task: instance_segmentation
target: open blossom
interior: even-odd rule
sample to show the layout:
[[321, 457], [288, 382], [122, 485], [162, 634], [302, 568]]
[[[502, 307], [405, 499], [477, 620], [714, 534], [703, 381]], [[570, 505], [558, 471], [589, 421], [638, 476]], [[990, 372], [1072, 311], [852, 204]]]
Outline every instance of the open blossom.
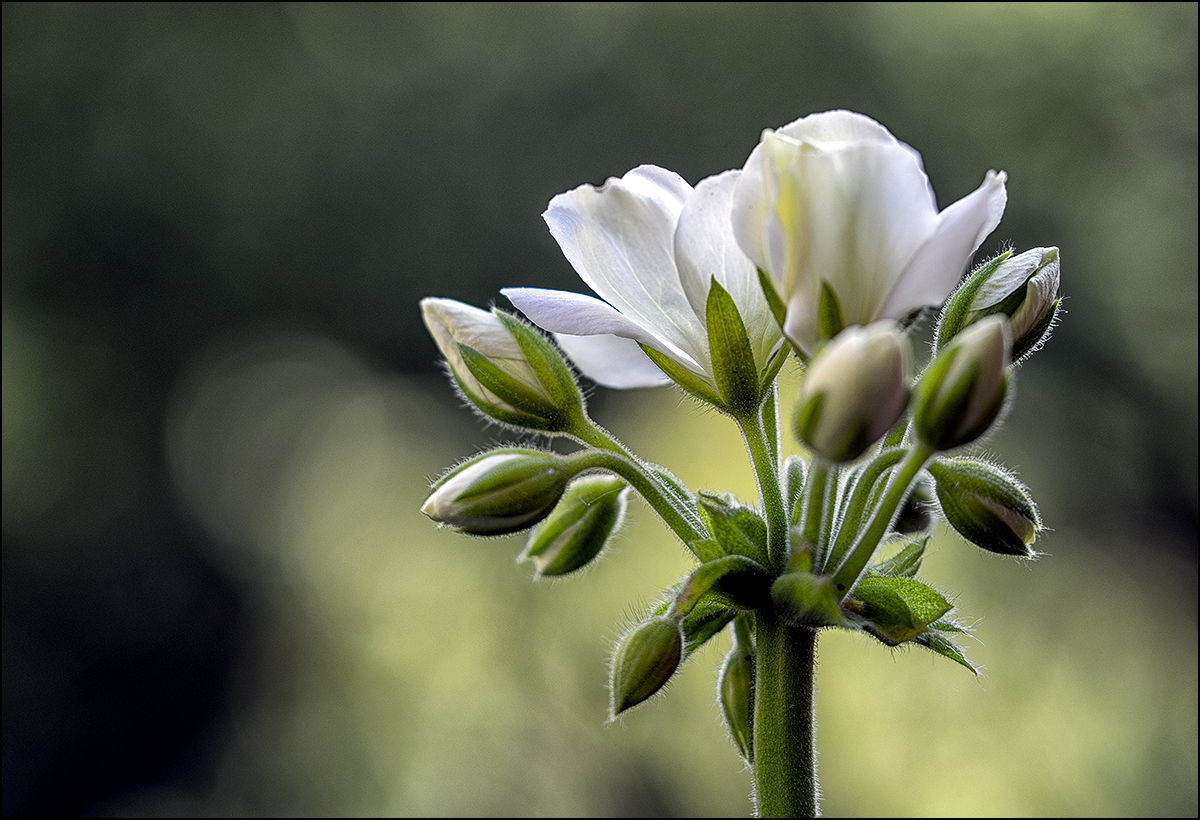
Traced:
[[737, 171], [731, 171], [703, 180], [695, 189], [676, 173], [645, 164], [598, 188], [586, 184], [553, 198], [542, 217], [579, 276], [600, 298], [562, 291], [533, 288], [505, 288], [501, 292], [538, 326], [555, 333], [561, 346], [589, 378], [611, 388], [632, 388], [665, 384], [669, 380], [638, 347], [638, 342], [660, 352], [710, 384], [714, 382], [706, 319], [706, 304], [713, 278], [728, 292], [741, 315], [756, 363], [762, 369], [781, 339], [751, 264], [734, 239], [729, 217]]
[[976, 249], [999, 223], [1006, 202], [1005, 173], [989, 171], [980, 188], [940, 212], [918, 153], [898, 140], [884, 127], [866, 116], [846, 111], [833, 111], [808, 116], [774, 131], [768, 129], [748, 159], [736, 184], [733, 202], [733, 231], [744, 252], [769, 276], [787, 310], [784, 332], [805, 351], [813, 354], [822, 336], [822, 295], [832, 293], [841, 326], [864, 325], [882, 318], [901, 320], [920, 307], [941, 304], [957, 284]]

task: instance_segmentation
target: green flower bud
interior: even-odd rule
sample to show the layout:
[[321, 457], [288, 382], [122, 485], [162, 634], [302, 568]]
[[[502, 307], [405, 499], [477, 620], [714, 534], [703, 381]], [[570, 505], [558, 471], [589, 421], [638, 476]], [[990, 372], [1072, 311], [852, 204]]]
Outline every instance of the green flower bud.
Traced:
[[455, 383], [466, 398], [485, 415], [515, 427], [552, 432], [566, 431], [582, 412], [583, 400], [569, 367], [555, 348], [540, 333], [511, 315], [499, 310], [484, 311], [451, 299], [427, 298], [421, 301], [422, 314], [426, 325], [443, 355]]
[[682, 658], [683, 646], [683, 635], [679, 622], [660, 615], [640, 624], [622, 638], [615, 652], [611, 673], [611, 716], [616, 716], [649, 698], [665, 685], [678, 668]]
[[727, 728], [742, 757], [749, 763], [753, 763], [753, 707], [754, 659], [750, 646], [736, 640], [726, 655], [719, 674], [718, 689], [720, 703]]
[[954, 529], [967, 540], [985, 550], [999, 554], [1033, 558], [1038, 555], [1031, 547], [1042, 527], [1037, 508], [1024, 486], [1004, 470], [986, 462], [970, 459], [947, 459], [933, 462], [927, 468], [936, 481], [936, 493], [944, 516]]
[[865, 327], [853, 326], [839, 333], [810, 363], [800, 390], [796, 423], [796, 435], [817, 454], [832, 462], [846, 462], [857, 458], [884, 435], [900, 419], [908, 400], [908, 346], [897, 325], [886, 320]]
[[509, 449], [486, 453], [457, 467], [437, 482], [421, 509], [433, 520], [473, 535], [502, 535], [531, 527], [548, 515], [565, 491], [571, 475], [563, 466], [561, 458], [553, 454], [534, 450]]
[[627, 484], [619, 478], [605, 475], [592, 475], [579, 478], [571, 484], [551, 514], [536, 527], [520, 560], [533, 560], [536, 576], [553, 576], [567, 574], [586, 565], [600, 553], [611, 534], [619, 528], [626, 508]]
[[1058, 294], [1060, 279], [1059, 248], [1036, 248], [1016, 256], [1003, 255], [980, 266], [970, 275], [950, 298], [941, 316], [936, 336], [938, 345], [943, 345], [964, 328], [990, 315], [1000, 314], [1009, 317], [1012, 334], [1012, 358], [1015, 363], [1027, 357], [1048, 338], [1061, 304]]
[[914, 428], [921, 441], [936, 451], [944, 451], [968, 444], [986, 432], [1000, 415], [1007, 390], [1011, 338], [1007, 318], [992, 315], [966, 328], [939, 352], [916, 386], [913, 399]]

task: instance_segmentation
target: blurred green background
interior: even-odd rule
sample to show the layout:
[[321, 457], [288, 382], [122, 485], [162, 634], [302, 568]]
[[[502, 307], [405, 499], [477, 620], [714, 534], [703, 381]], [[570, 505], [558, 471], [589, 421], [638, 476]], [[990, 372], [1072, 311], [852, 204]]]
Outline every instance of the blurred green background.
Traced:
[[[418, 299], [434, 294], [486, 306], [506, 284], [583, 289], [538, 217], [554, 194], [653, 162], [698, 180], [742, 163], [764, 129], [831, 107], [867, 113], [921, 152], [942, 207], [974, 189], [990, 167], [1009, 172], [1007, 217], [980, 251], [1060, 245], [1067, 315], [1047, 347], [1019, 372], [1016, 408], [985, 450], [1018, 470], [1043, 506], [1046, 559], [1028, 566], [984, 555], [942, 531], [925, 566], [929, 580], [958, 599], [977, 636], [966, 649], [986, 670], [981, 679], [925, 652], [895, 652], [849, 633], [828, 634], [819, 646], [818, 752], [829, 815], [1195, 815], [1197, 811], [1197, 8], [1195, 4], [879, 4], [3, 5], [3, 810], [5, 815], [746, 815], [750, 783], [720, 725], [713, 689], [724, 637], [695, 657], [665, 696], [604, 727], [609, 642], [689, 561], [640, 503], [611, 554], [582, 578], [535, 584], [515, 561], [521, 538], [481, 541], [436, 530], [418, 511], [430, 477], [503, 436], [458, 405], [419, 318]], [[735, 429], [667, 389], [617, 394], [594, 390], [593, 415], [637, 450], [697, 486], [755, 493]]]

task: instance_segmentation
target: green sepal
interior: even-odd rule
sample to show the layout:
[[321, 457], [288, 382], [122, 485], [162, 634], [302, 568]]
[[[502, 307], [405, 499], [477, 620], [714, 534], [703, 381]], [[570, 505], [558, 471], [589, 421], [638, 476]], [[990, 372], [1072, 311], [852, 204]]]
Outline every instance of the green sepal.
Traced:
[[543, 420], [545, 425], [557, 425], [562, 417], [562, 412], [547, 398], [509, 374], [493, 361], [469, 346], [459, 343], [458, 347], [468, 371], [478, 380], [480, 384], [499, 398], [522, 413]]
[[[757, 601], [752, 600], [755, 586], [764, 586], [769, 576], [766, 569], [759, 563], [742, 555], [727, 555], [700, 565], [686, 579], [676, 595], [675, 607], [679, 614], [685, 617], [713, 590], [719, 586], [724, 593], [736, 601], [743, 596], [750, 599], [737, 602], [748, 608], [753, 608]], [[749, 576], [744, 578], [738, 578], [733, 576]]]
[[832, 339], [840, 333], [845, 327], [843, 316], [837, 296], [827, 282], [822, 281], [818, 309], [818, 338], [822, 340]]
[[697, 501], [697, 511], [718, 545], [721, 555], [738, 555], [745, 556], [765, 566], [767, 562], [767, 524], [757, 510], [740, 502], [735, 497], [700, 491]]
[[498, 309], [492, 309], [494, 313], [513, 337], [524, 355], [527, 362], [554, 404], [562, 411], [574, 407], [583, 408], [583, 398], [570, 367], [557, 349], [538, 331], [513, 315]]
[[891, 647], [914, 639], [954, 607], [939, 592], [914, 579], [906, 577], [889, 577], [866, 575], [856, 585], [852, 594], [857, 614], [865, 620], [864, 627], [879, 640]]
[[761, 372], [758, 387], [760, 395], [767, 395], [786, 361], [789, 355], [794, 350], [793, 346], [785, 337], [776, 349]]
[[704, 379], [688, 370], [674, 360], [657, 350], [638, 341], [640, 348], [662, 372], [688, 393], [703, 402], [714, 406], [722, 410], [727, 410], [722, 399], [710, 384]]
[[769, 275], [759, 267], [757, 272], [760, 285], [768, 306], [778, 325], [782, 328], [786, 317], [786, 306], [780, 298]]
[[[977, 667], [967, 659], [961, 648], [946, 638], [934, 632], [926, 632], [916, 638], [912, 642], [925, 647], [938, 654], [960, 664], [977, 676], [979, 672]], [[946, 631], [956, 631], [954, 630], [942, 630]]]
[[[460, 392], [477, 410], [492, 419], [513, 427], [549, 432], [558, 431], [558, 419], [529, 413], [525, 413], [498, 406], [473, 390], [462, 380], [454, 369], [450, 368], [451, 375]], [[477, 357], [480, 353], [460, 344], [460, 350], [468, 350]]]
[[761, 404], [762, 396], [759, 387], [759, 371], [745, 327], [735, 302], [726, 290], [713, 277], [706, 303], [706, 316], [709, 350], [712, 363], [714, 380], [726, 407], [735, 412], [752, 412]]
[[832, 577], [804, 572], [790, 572], [776, 578], [771, 588], [771, 600], [776, 613], [789, 625], [815, 628], [825, 626], [849, 627], [840, 607], [838, 596], [833, 586]]
[[970, 307], [978, 291], [998, 267], [1011, 256], [1012, 251], [1008, 250], [982, 263], [966, 277], [958, 288], [948, 299], [939, 316], [934, 341], [934, 355], [963, 329], [966, 319], [970, 312]]
[[910, 540], [901, 550], [891, 557], [867, 569], [867, 576], [914, 578], [920, 568], [930, 536], [926, 536]]
[[702, 602], [696, 605], [683, 621], [683, 630], [686, 641], [684, 655], [684, 660], [715, 636], [743, 610], [736, 607], [730, 598], [715, 590], [709, 593]]

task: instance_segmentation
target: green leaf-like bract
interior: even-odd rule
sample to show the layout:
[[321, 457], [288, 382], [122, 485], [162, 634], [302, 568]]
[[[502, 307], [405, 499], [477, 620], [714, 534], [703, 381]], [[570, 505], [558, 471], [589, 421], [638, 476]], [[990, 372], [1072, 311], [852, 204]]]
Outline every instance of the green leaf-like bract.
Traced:
[[735, 499], [701, 491], [698, 500], [698, 512], [717, 543], [722, 555], [741, 555], [752, 559], [760, 564], [767, 565], [767, 524], [757, 510], [739, 502]]
[[913, 639], [925, 632], [928, 626], [952, 609], [952, 604], [935, 590], [912, 578], [875, 576], [868, 575], [863, 578], [854, 589], [853, 597], [861, 603], [858, 614], [866, 620], [865, 628], [883, 642], [893, 646]]
[[713, 277], [706, 304], [706, 318], [710, 353], [716, 385], [727, 408], [732, 411], [751, 412], [759, 406], [762, 397], [759, 388], [759, 375], [753, 352], [744, 324], [734, 300], [724, 288]]

